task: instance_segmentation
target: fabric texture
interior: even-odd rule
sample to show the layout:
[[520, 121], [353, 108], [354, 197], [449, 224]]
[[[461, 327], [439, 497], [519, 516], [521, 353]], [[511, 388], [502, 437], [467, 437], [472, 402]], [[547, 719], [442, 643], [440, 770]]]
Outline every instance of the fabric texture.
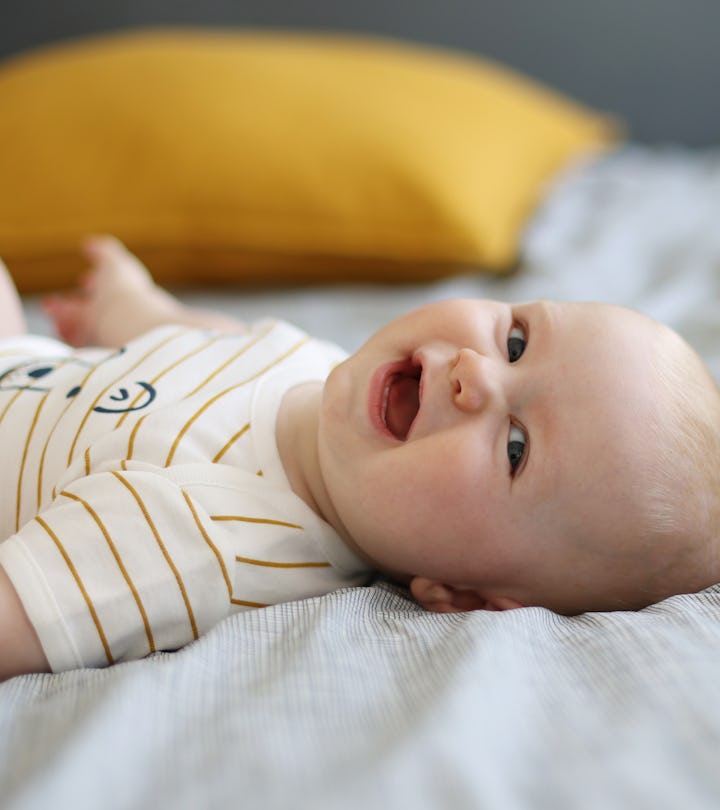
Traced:
[[3, 517], [0, 561], [13, 582], [54, 671], [84, 666], [101, 666], [183, 646], [234, 611], [311, 596], [367, 581], [370, 572], [333, 530], [290, 487], [277, 450], [274, 421], [284, 393], [295, 384], [323, 379], [344, 354], [333, 345], [319, 343], [288, 324], [268, 321], [246, 335], [228, 335], [173, 326], [153, 330], [119, 350], [69, 352], [61, 343], [53, 354], [17, 354], [33, 339], [21, 338], [0, 344], [12, 367], [0, 379]]
[[89, 233], [111, 233], [123, 239], [164, 284], [350, 280], [406, 281], [442, 276], [462, 268], [505, 271], [515, 263], [520, 230], [537, 203], [547, 180], [578, 155], [605, 147], [618, 135], [608, 119], [490, 60], [388, 41], [327, 35], [261, 33], [256, 31], [153, 30], [86, 40], [44, 49], [7, 61], [0, 69], [0, 174], [0, 252], [24, 292], [73, 284], [82, 267], [78, 244]]
[[180, 810], [232, 807], [238, 802], [265, 810], [363, 810], [396, 802], [422, 810], [557, 810], [629, 808], [716, 810], [720, 794], [718, 673], [720, 669], [720, 594], [717, 588], [693, 597], [678, 597], [638, 613], [590, 614], [568, 619], [541, 609], [444, 615], [426, 613], [396, 589], [383, 585], [345, 590], [317, 598], [234, 615], [186, 649], [102, 670], [20, 678], [0, 685], [0, 774], [4, 810], [29, 810], [47, 805], [82, 810], [171, 806]]

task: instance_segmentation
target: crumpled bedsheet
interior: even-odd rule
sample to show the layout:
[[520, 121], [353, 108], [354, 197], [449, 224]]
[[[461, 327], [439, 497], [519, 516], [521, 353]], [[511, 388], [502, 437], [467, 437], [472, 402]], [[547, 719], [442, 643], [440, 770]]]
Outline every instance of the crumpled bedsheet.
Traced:
[[720, 699], [720, 587], [695, 596], [679, 596], [638, 613], [588, 614], [567, 619], [542, 609], [443, 615], [425, 613], [395, 587], [381, 584], [234, 616], [184, 650], [110, 668], [22, 678], [0, 685], [0, 804], [5, 810], [127, 808], [247, 808], [314, 810], [400, 806], [441, 810], [512, 809], [717, 808], [720, 795]]

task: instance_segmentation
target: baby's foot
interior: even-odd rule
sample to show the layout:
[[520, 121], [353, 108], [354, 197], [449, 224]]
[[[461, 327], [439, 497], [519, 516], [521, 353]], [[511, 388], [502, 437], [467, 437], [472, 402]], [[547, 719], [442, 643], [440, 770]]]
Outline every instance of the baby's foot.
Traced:
[[128, 251], [121, 241], [111, 236], [96, 236], [88, 239], [84, 245], [84, 250], [91, 262], [91, 275], [95, 277], [95, 282], [99, 288], [104, 288], [109, 292], [113, 287], [116, 291], [125, 290], [146, 291], [154, 285], [151, 275], [138, 258]]
[[234, 318], [215, 312], [186, 307], [171, 294], [154, 283], [149, 273], [139, 260], [127, 251], [121, 243], [110, 237], [95, 237], [86, 244], [86, 251], [91, 263], [91, 268], [79, 291], [50, 297], [44, 303], [45, 310], [53, 322], [59, 335], [68, 343], [75, 346], [93, 345], [117, 348], [150, 329], [167, 324], [175, 324], [234, 333], [247, 331], [245, 326]]
[[74, 346], [99, 345], [116, 347], [132, 329], [132, 324], [138, 314], [151, 305], [155, 296], [163, 294], [154, 284], [148, 271], [137, 258], [127, 251], [123, 244], [113, 237], [102, 236], [89, 239], [83, 247], [90, 262], [90, 268], [77, 291], [50, 296], [43, 301], [44, 310], [53, 322], [59, 336], [66, 342]]

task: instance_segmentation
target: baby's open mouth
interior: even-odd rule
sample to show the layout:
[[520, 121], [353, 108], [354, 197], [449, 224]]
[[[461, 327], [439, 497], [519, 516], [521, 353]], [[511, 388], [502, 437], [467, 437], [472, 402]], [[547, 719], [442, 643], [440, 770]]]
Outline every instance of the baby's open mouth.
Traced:
[[420, 380], [423, 368], [419, 365], [410, 364], [407, 368], [390, 376], [386, 382], [381, 405], [381, 416], [389, 432], [396, 438], [402, 441], [406, 440], [419, 409], [420, 401]]

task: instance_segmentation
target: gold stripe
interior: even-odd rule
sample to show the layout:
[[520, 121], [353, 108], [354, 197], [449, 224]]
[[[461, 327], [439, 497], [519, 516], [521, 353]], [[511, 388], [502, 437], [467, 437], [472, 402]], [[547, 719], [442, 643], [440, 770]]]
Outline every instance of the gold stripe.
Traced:
[[174, 441], [165, 463], [165, 467], [169, 467], [172, 462], [179, 443], [197, 419], [218, 400], [227, 394], [237, 389], [258, 378], [298, 350], [303, 345], [308, 342], [309, 338], [305, 337], [292, 346], [288, 350], [261, 369], [249, 377], [217, 394], [205, 403], [186, 423], [181, 429]]
[[222, 556], [217, 548], [212, 541], [202, 525], [196, 511], [188, 494], [183, 489], [182, 493], [187, 505], [190, 510], [197, 527], [205, 541], [215, 555], [224, 578], [228, 591], [229, 598], [232, 598], [232, 584]]
[[[49, 434], [42, 451], [38, 467], [37, 494], [38, 511], [40, 509], [40, 505], [42, 502], [42, 495], [45, 459], [48, 447], [50, 437], [51, 437], [57, 423], [55, 423]], [[53, 487], [52, 494], [52, 500], [54, 500], [56, 496], [56, 492], [55, 487]]]
[[[77, 401], [76, 397], [68, 400], [67, 404], [49, 432], [40, 458], [38, 477], [38, 492], [42, 493], [42, 483], [44, 475], [44, 467], [47, 450], [57, 428], [65, 415], [69, 409]], [[98, 364], [90, 368], [78, 387], [83, 388], [91, 376], [100, 367], [100, 361]], [[53, 500], [56, 496], [56, 492], [53, 487]]]
[[184, 398], [190, 398], [208, 384], [226, 368], [260, 341], [266, 337], [271, 332], [275, 325], [271, 323], [267, 329], [253, 337], [244, 344], [241, 349], [225, 361], [202, 382]]
[[139, 507], [168, 565], [171, 569], [174, 575], [182, 596], [191, 626], [194, 639], [199, 638], [196, 622], [186, 589], [179, 572], [171, 558], [166, 548], [144, 503], [135, 489], [121, 474], [114, 470], [112, 473], [128, 490], [131, 493]]
[[127, 452], [126, 457], [129, 460], [133, 458], [135, 441], [138, 431], [141, 425], [149, 414], [147, 413], [140, 417], [135, 424], [130, 434], [128, 442], [128, 448]]
[[117, 385], [120, 380], [128, 375], [144, 362], [152, 355], [168, 343], [188, 330], [181, 328], [168, 336], [150, 349], [130, 367], [126, 369], [100, 392], [89, 407], [81, 421], [70, 448], [67, 465], [71, 465], [76, 446], [80, 436], [90, 416], [97, 404], [110, 389]]
[[[164, 376], [173, 370], [181, 364], [202, 351], [225, 336], [220, 335], [212, 338], [207, 341], [202, 345], [197, 347], [185, 355], [174, 362], [155, 376], [149, 383], [154, 386]], [[116, 428], [119, 428], [130, 414], [129, 410], [121, 416], [116, 425]], [[131, 403], [129, 408], [133, 408], [137, 403], [145, 394], [142, 390]]]
[[49, 395], [49, 391], [45, 393], [37, 407], [26, 439], [19, 471], [18, 478], [16, 500], [16, 532], [20, 527], [20, 518], [22, 494], [22, 485], [29, 447], [35, 429], [39, 418], [40, 413]]
[[0, 414], [0, 423], [2, 422], [7, 412], [10, 408], [15, 402], [22, 393], [22, 389], [18, 389], [14, 395], [7, 404], [3, 410]]
[[213, 463], [217, 463], [233, 444], [248, 431], [250, 427], [250, 422], [241, 428], [234, 436], [232, 436], [224, 446], [216, 455], [213, 459]]
[[[206, 402], [185, 424], [180, 430], [172, 444], [165, 463], [165, 467], [170, 466], [180, 442], [195, 421], [209, 408], [219, 399], [233, 389], [228, 389], [219, 393]], [[240, 386], [233, 386], [235, 388]]]
[[[16, 401], [23, 392], [23, 389], [18, 389], [9, 402], [8, 402], [0, 415], [0, 424], [10, 408]], [[41, 482], [45, 451], [44, 449], [40, 459], [38, 485], [38, 508], [39, 510], [41, 499]], [[65, 358], [58, 362], [57, 368], [66, 364], [70, 360]], [[43, 397], [40, 407], [41, 407], [50, 392], [48, 390]], [[35, 423], [34, 421], [31, 430], [34, 429]], [[25, 459], [23, 457], [23, 464], [25, 463]], [[27, 444], [25, 452], [27, 454]], [[29, 357], [33, 355], [28, 355]]]
[[138, 591], [125, 567], [121, 557], [105, 526], [91, 505], [86, 501], [73, 493], [66, 491], [62, 491], [61, 495], [81, 504], [92, 518], [102, 533], [109, 548], [132, 594], [143, 621], [144, 626], [150, 650], [150, 652], [155, 652], [155, 647], [154, 640], [147, 615], [142, 600]]
[[95, 608], [91, 599], [71, 559], [55, 534], [41, 517], [37, 516], [34, 518], [38, 523], [46, 532], [55, 544], [69, 569], [85, 601], [99, 636], [109, 665], [114, 664], [114, 659], [111, 653], [109, 645]]
[[298, 524], [272, 519], [262, 518], [255, 518], [246, 516], [226, 515], [214, 515], [209, 517], [214, 521], [234, 521], [258, 524], [276, 525], [302, 530], [304, 527]]
[[[2, 421], [10, 408], [24, 391], [24, 389], [20, 388], [15, 393], [0, 414], [0, 424]], [[63, 365], [67, 364], [71, 360], [68, 358], [63, 358], [58, 361], [55, 370]], [[32, 354], [20, 354], [19, 356], [31, 358], [35, 356]]]
[[269, 607], [271, 603], [263, 603], [243, 600], [232, 598], [231, 603], [235, 605], [251, 607], [258, 608], [262, 608]]
[[283, 563], [266, 561], [239, 556], [235, 556], [235, 561], [251, 565], [275, 568], [287, 569], [300, 568], [323, 568], [330, 567], [330, 563], [326, 562], [311, 562], [289, 563]]
[[85, 472], [86, 476], [90, 475], [91, 466], [90, 451], [89, 445], [84, 452]]

